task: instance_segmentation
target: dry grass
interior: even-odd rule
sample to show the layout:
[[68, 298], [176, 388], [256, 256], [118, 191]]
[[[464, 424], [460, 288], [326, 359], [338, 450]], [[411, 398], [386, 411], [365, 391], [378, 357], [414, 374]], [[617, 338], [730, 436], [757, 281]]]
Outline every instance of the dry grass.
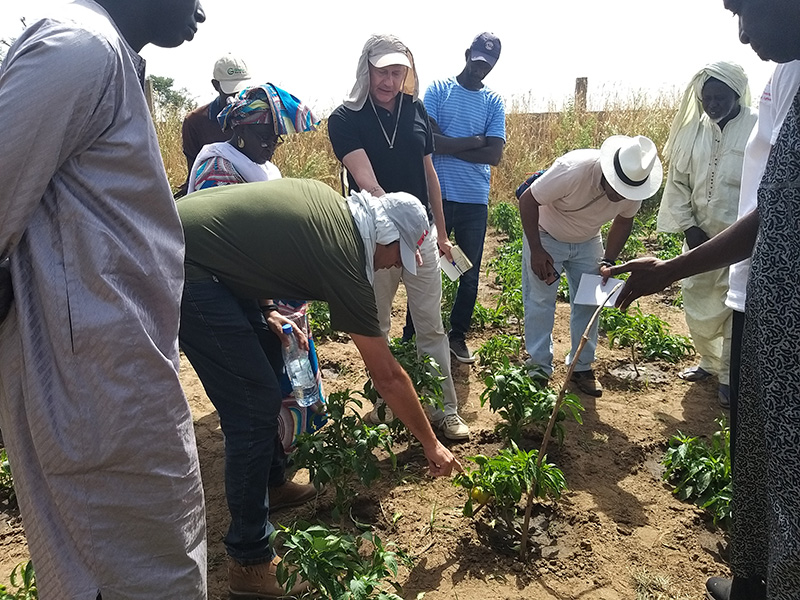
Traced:
[[173, 110], [158, 119], [154, 123], [159, 142], [162, 157], [169, 181], [174, 190], [186, 180], [186, 160], [182, 150], [181, 126], [183, 117], [183, 113]]
[[636, 591], [636, 600], [689, 600], [689, 596], [679, 595], [673, 590], [673, 586], [670, 578], [664, 575], [649, 572], [644, 568], [639, 568], [631, 572]]
[[[547, 167], [558, 157], [572, 149], [597, 147], [611, 134], [648, 135], [661, 149], [666, 141], [677, 101], [675, 96], [661, 96], [651, 100], [640, 94], [622, 99], [610, 98], [600, 112], [579, 112], [570, 107], [561, 112], [529, 113], [513, 106], [507, 115], [507, 142], [501, 164], [493, 170], [490, 202], [514, 201], [513, 192], [529, 173]], [[285, 177], [317, 178], [339, 191], [339, 164], [334, 155], [327, 136], [327, 125], [325, 120], [316, 132], [292, 136], [276, 152], [274, 161]], [[179, 114], [172, 114], [156, 125], [168, 177], [174, 188], [185, 179], [186, 167], [181, 148], [180, 129], [181, 119]]]

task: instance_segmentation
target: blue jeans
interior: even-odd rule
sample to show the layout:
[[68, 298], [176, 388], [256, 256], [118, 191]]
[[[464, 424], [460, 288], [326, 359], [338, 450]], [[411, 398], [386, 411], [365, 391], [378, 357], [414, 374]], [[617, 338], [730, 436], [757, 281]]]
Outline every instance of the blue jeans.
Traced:
[[275, 556], [268, 540], [274, 529], [269, 520], [268, 485], [280, 485], [284, 480], [283, 465], [275, 451], [281, 446], [277, 434], [279, 413], [282, 397], [274, 366], [267, 357], [275, 353], [277, 337], [268, 330], [256, 302], [237, 299], [226, 286], [211, 276], [205, 281], [186, 281], [181, 307], [180, 346], [193, 366], [218, 414], [225, 441], [225, 490], [232, 523], [224, 540], [228, 555], [244, 566], [270, 561]]
[[[530, 358], [529, 365], [542, 367], [547, 374], [552, 374], [553, 348], [552, 331], [554, 322], [558, 282], [549, 285], [537, 277], [531, 269], [531, 253], [526, 236], [523, 241], [522, 287], [525, 317], [525, 345]], [[556, 273], [566, 272], [571, 298], [575, 296], [582, 273], [599, 274], [598, 261], [603, 257], [604, 251], [600, 235], [582, 243], [567, 243], [558, 241], [540, 229], [540, 237], [543, 248], [551, 255]], [[570, 364], [579, 344], [584, 331], [596, 310], [596, 306], [578, 305], [571, 302], [570, 318], [571, 351], [565, 362]], [[575, 371], [589, 371], [594, 360], [597, 341], [597, 322], [590, 331], [589, 339], [582, 351], [575, 366]]]
[[474, 266], [460, 277], [457, 294], [450, 315], [450, 339], [463, 341], [469, 328], [477, 297], [478, 284], [482, 257], [487, 226], [488, 206], [484, 204], [461, 203], [443, 199], [443, 205], [446, 227], [448, 235], [454, 232], [456, 243]]

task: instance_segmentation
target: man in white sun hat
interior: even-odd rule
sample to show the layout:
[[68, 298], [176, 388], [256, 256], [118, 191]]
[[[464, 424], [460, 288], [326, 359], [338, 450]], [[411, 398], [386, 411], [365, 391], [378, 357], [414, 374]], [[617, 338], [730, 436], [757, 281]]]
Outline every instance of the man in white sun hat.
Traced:
[[[661, 184], [663, 173], [654, 143], [648, 137], [616, 135], [607, 139], [599, 149], [580, 149], [569, 152], [555, 161], [520, 197], [519, 202], [524, 232], [522, 288], [525, 312], [525, 345], [530, 356], [529, 367], [540, 370], [548, 377], [552, 374], [553, 346], [552, 337], [558, 281], [561, 271], [566, 272], [572, 299], [583, 273], [598, 274], [601, 265], [613, 265], [630, 234], [634, 217], [643, 201], [655, 194]], [[602, 396], [602, 387], [592, 370], [597, 340], [596, 324], [575, 366], [571, 381], [581, 392], [597, 397]], [[570, 321], [571, 351], [566, 360], [569, 365], [596, 307], [571, 303]], [[612, 222], [604, 249], [599, 229], [608, 221]]]
[[251, 79], [245, 60], [227, 53], [215, 62], [211, 83], [218, 95], [212, 102], [197, 108], [187, 114], [182, 125], [182, 138], [183, 152], [187, 161], [187, 179], [174, 195], [177, 199], [187, 194], [188, 178], [188, 172], [192, 167], [196, 158], [203, 146], [213, 143], [227, 141], [230, 137], [230, 132], [223, 132], [216, 118], [227, 104], [228, 99], [236, 95], [251, 84]]

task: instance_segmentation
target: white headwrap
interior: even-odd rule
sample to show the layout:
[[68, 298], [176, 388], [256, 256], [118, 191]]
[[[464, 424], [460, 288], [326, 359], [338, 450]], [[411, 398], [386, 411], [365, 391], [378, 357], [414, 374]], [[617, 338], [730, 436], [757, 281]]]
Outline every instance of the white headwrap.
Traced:
[[732, 89], [739, 97], [739, 104], [743, 107], [749, 107], [751, 100], [747, 76], [741, 66], [730, 62], [716, 62], [706, 66], [693, 77], [686, 89], [671, 127], [669, 137], [663, 152], [671, 164], [681, 171], [686, 171], [702, 118], [707, 118], [704, 112], [701, 99], [703, 87], [710, 77], [717, 79]]
[[382, 203], [367, 192], [352, 192], [347, 200], [348, 204], [364, 243], [366, 258], [366, 273], [371, 285], [374, 280], [374, 256], [376, 244], [388, 245], [400, 239], [399, 231], [387, 214]]
[[365, 44], [357, 66], [356, 81], [349, 95], [344, 99], [343, 104], [346, 108], [356, 111], [361, 110], [366, 102], [369, 92], [369, 57], [373, 58], [387, 54], [402, 53], [406, 55], [411, 65], [410, 72], [406, 77], [402, 92], [411, 95], [414, 100], [418, 100], [419, 84], [412, 53], [399, 39], [392, 35], [372, 35]]

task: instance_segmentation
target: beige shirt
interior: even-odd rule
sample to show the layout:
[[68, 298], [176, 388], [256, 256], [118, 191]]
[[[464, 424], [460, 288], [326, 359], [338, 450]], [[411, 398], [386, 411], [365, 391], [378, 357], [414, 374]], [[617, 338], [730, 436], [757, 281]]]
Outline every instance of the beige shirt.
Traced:
[[581, 149], [569, 152], [556, 160], [548, 170], [532, 183], [530, 190], [539, 205], [539, 227], [556, 240], [568, 243], [581, 243], [596, 237], [604, 224], [619, 216], [629, 218], [634, 217], [641, 205], [641, 201], [624, 200], [617, 202], [610, 202], [601, 186], [602, 172], [600, 162], [600, 151], [596, 149]]

